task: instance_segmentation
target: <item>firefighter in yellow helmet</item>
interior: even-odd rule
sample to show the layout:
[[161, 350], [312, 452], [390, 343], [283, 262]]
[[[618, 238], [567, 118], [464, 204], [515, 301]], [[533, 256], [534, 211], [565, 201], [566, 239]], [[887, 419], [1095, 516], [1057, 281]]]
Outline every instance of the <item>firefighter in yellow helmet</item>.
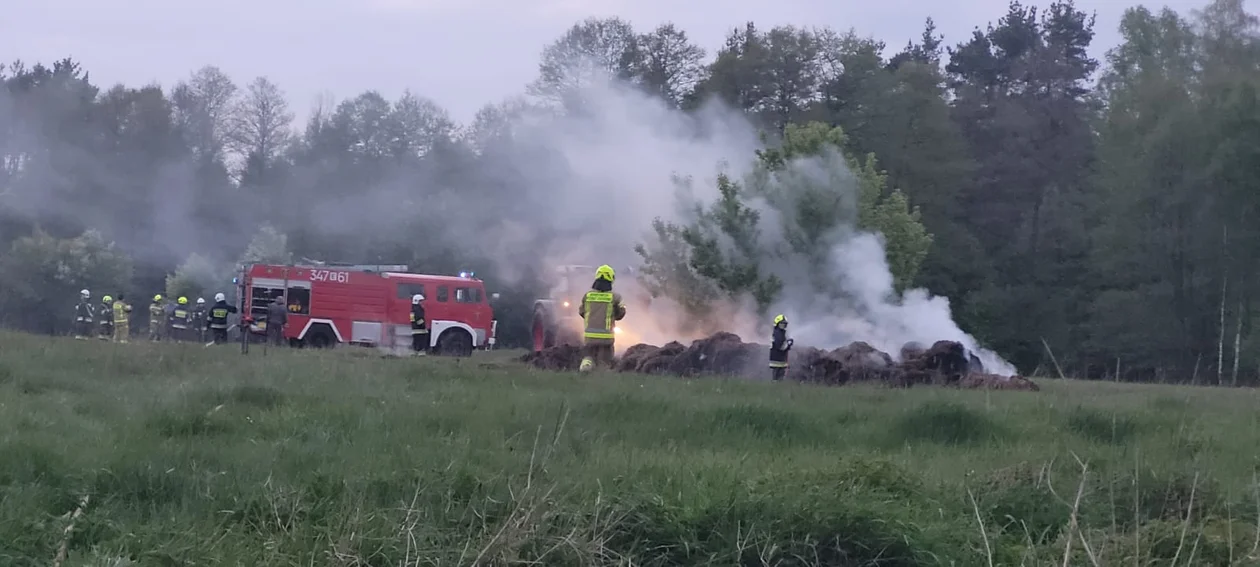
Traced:
[[779, 381], [783, 379], [788, 367], [788, 354], [793, 344], [793, 340], [786, 337], [786, 330], [788, 323], [784, 315], [780, 314], [775, 317], [769, 356], [769, 366], [772, 371], [772, 381]]
[[112, 308], [113, 314], [114, 342], [121, 343], [127, 343], [130, 332], [130, 327], [129, 325], [132, 308], [125, 300], [125, 295], [120, 293], [114, 302]]
[[192, 315], [188, 307], [188, 299], [182, 296], [177, 299], [177, 303], [168, 320], [168, 325], [169, 337], [176, 341], [183, 341], [189, 339], [188, 330]]
[[114, 332], [112, 313], [113, 298], [109, 295], [103, 295], [99, 310], [99, 327], [98, 338], [103, 341], [107, 341], [112, 339]]
[[153, 297], [153, 301], [149, 307], [150, 324], [149, 325], [149, 341], [160, 341], [162, 337], [162, 333], [166, 319], [166, 311], [162, 295], [158, 294]]
[[591, 290], [586, 293], [579, 305], [578, 313], [584, 320], [584, 355], [580, 367], [581, 372], [590, 372], [597, 363], [612, 365], [614, 351], [614, 332], [615, 322], [623, 319], [626, 313], [620, 294], [612, 291], [615, 274], [613, 268], [607, 265], [602, 265], [597, 270]]

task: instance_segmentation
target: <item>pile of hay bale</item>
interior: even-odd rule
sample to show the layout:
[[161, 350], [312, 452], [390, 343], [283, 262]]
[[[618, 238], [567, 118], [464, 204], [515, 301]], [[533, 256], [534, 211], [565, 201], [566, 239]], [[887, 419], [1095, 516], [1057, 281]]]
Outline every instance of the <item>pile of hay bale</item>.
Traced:
[[[978, 358], [957, 341], [938, 341], [928, 349], [913, 343], [902, 348], [900, 361], [862, 341], [829, 351], [808, 347], [792, 349], [787, 380], [828, 385], [843, 385], [853, 383], [880, 383], [897, 387], [932, 385], [977, 389], [1040, 390], [1034, 382], [1019, 376], [1004, 376], [986, 373]], [[738, 376], [764, 380], [769, 379], [768, 345], [743, 342], [736, 334], [721, 332], [693, 342], [688, 346], [675, 341], [662, 346], [638, 344], [629, 348], [615, 363], [616, 371], [689, 377], [704, 375]], [[578, 369], [581, 358], [580, 347], [566, 344], [522, 356], [521, 361], [542, 369], [565, 371]]]

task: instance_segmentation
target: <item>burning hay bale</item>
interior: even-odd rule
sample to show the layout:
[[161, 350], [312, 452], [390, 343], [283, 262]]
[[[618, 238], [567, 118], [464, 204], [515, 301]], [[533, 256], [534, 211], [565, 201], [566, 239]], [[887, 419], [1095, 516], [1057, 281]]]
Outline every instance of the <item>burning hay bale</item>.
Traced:
[[[829, 351], [801, 346], [793, 350], [787, 379], [803, 382], [830, 385], [843, 385], [851, 383], [876, 383], [899, 387], [907, 387], [924, 384], [972, 389], [1040, 390], [1035, 383], [1023, 377], [987, 374], [978, 358], [961, 344], [953, 341], [938, 341], [929, 348], [917, 343], [908, 343], [902, 347], [900, 361], [864, 342], [857, 342]], [[686, 346], [678, 342], [671, 342], [661, 347], [645, 344], [634, 345], [625, 351], [614, 365], [616, 371], [676, 376], [723, 375], [763, 379], [767, 377], [768, 345], [743, 342], [736, 334], [721, 332]], [[554, 370], [574, 370], [581, 362], [580, 348], [572, 345], [562, 345], [523, 356], [520, 360], [541, 369]]]
[[527, 354], [520, 358], [521, 362], [527, 363], [544, 370], [562, 371], [575, 370], [579, 367], [581, 359], [580, 346], [562, 344], [541, 351]]

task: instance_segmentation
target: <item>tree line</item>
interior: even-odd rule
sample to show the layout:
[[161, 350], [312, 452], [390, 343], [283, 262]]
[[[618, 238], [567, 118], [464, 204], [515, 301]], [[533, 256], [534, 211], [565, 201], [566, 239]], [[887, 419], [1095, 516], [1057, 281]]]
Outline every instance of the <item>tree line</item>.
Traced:
[[[609, 74], [680, 113], [699, 114], [716, 101], [741, 112], [768, 136], [746, 176], [719, 176], [715, 200], [684, 221], [658, 220], [638, 247], [648, 287], [704, 315], [712, 295], [746, 296], [764, 308], [786, 292], [772, 261], [785, 255], [826, 263], [827, 236], [843, 225], [880, 233], [897, 292], [919, 287], [948, 298], [957, 323], [1025, 372], [1124, 380], [1249, 384], [1260, 382], [1260, 334], [1254, 331], [1260, 192], [1260, 45], [1256, 18], [1237, 0], [1216, 0], [1191, 13], [1131, 7], [1120, 21], [1121, 42], [1093, 60], [1094, 18], [1066, 0], [1040, 8], [1012, 1], [1006, 12], [951, 47], [928, 19], [921, 37], [894, 51], [877, 39], [822, 27], [741, 25], [711, 55], [672, 23], [645, 32], [618, 18], [580, 21], [542, 51], [538, 75], [521, 97], [484, 107], [470, 124], [460, 126], [437, 104], [411, 91], [392, 101], [373, 90], [321, 109], [299, 126], [280, 87], [263, 76], [241, 85], [211, 65], [168, 89], [156, 85], [99, 87], [74, 60], [4, 67], [0, 97], [0, 317], [8, 326], [47, 332], [65, 328], [78, 287], [201, 293], [224, 278], [223, 267], [244, 258], [316, 258], [363, 262], [405, 262], [427, 271], [476, 270], [497, 285], [491, 239], [523, 262], [499, 309], [505, 343], [523, 342], [530, 298], [542, 293], [537, 243], [512, 243], [503, 219], [543, 210], [548, 196], [531, 190], [575, 175], [548, 146], [514, 134], [521, 116], [600, 112], [587, 87]], [[824, 159], [835, 182], [799, 179], [783, 190], [786, 164], [804, 157]], [[757, 202], [792, 221], [777, 252], [766, 251]], [[533, 235], [545, 242], [574, 237], [556, 229]]]

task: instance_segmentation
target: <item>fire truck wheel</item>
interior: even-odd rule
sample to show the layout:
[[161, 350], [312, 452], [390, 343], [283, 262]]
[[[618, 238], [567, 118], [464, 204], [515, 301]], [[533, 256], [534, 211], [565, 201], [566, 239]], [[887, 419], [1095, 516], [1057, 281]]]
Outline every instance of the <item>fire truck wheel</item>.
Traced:
[[445, 331], [439, 338], [438, 343], [438, 350], [439, 354], [447, 356], [461, 356], [459, 357], [471, 356], [473, 349], [472, 338], [466, 331], [455, 329]]
[[310, 330], [304, 340], [306, 345], [313, 348], [332, 348], [337, 342], [332, 332], [324, 325], [320, 325]]
[[533, 336], [534, 350], [539, 351], [554, 346], [556, 338], [556, 333], [554, 325], [550, 324], [550, 319], [545, 312], [542, 307], [536, 308], [533, 324]]

